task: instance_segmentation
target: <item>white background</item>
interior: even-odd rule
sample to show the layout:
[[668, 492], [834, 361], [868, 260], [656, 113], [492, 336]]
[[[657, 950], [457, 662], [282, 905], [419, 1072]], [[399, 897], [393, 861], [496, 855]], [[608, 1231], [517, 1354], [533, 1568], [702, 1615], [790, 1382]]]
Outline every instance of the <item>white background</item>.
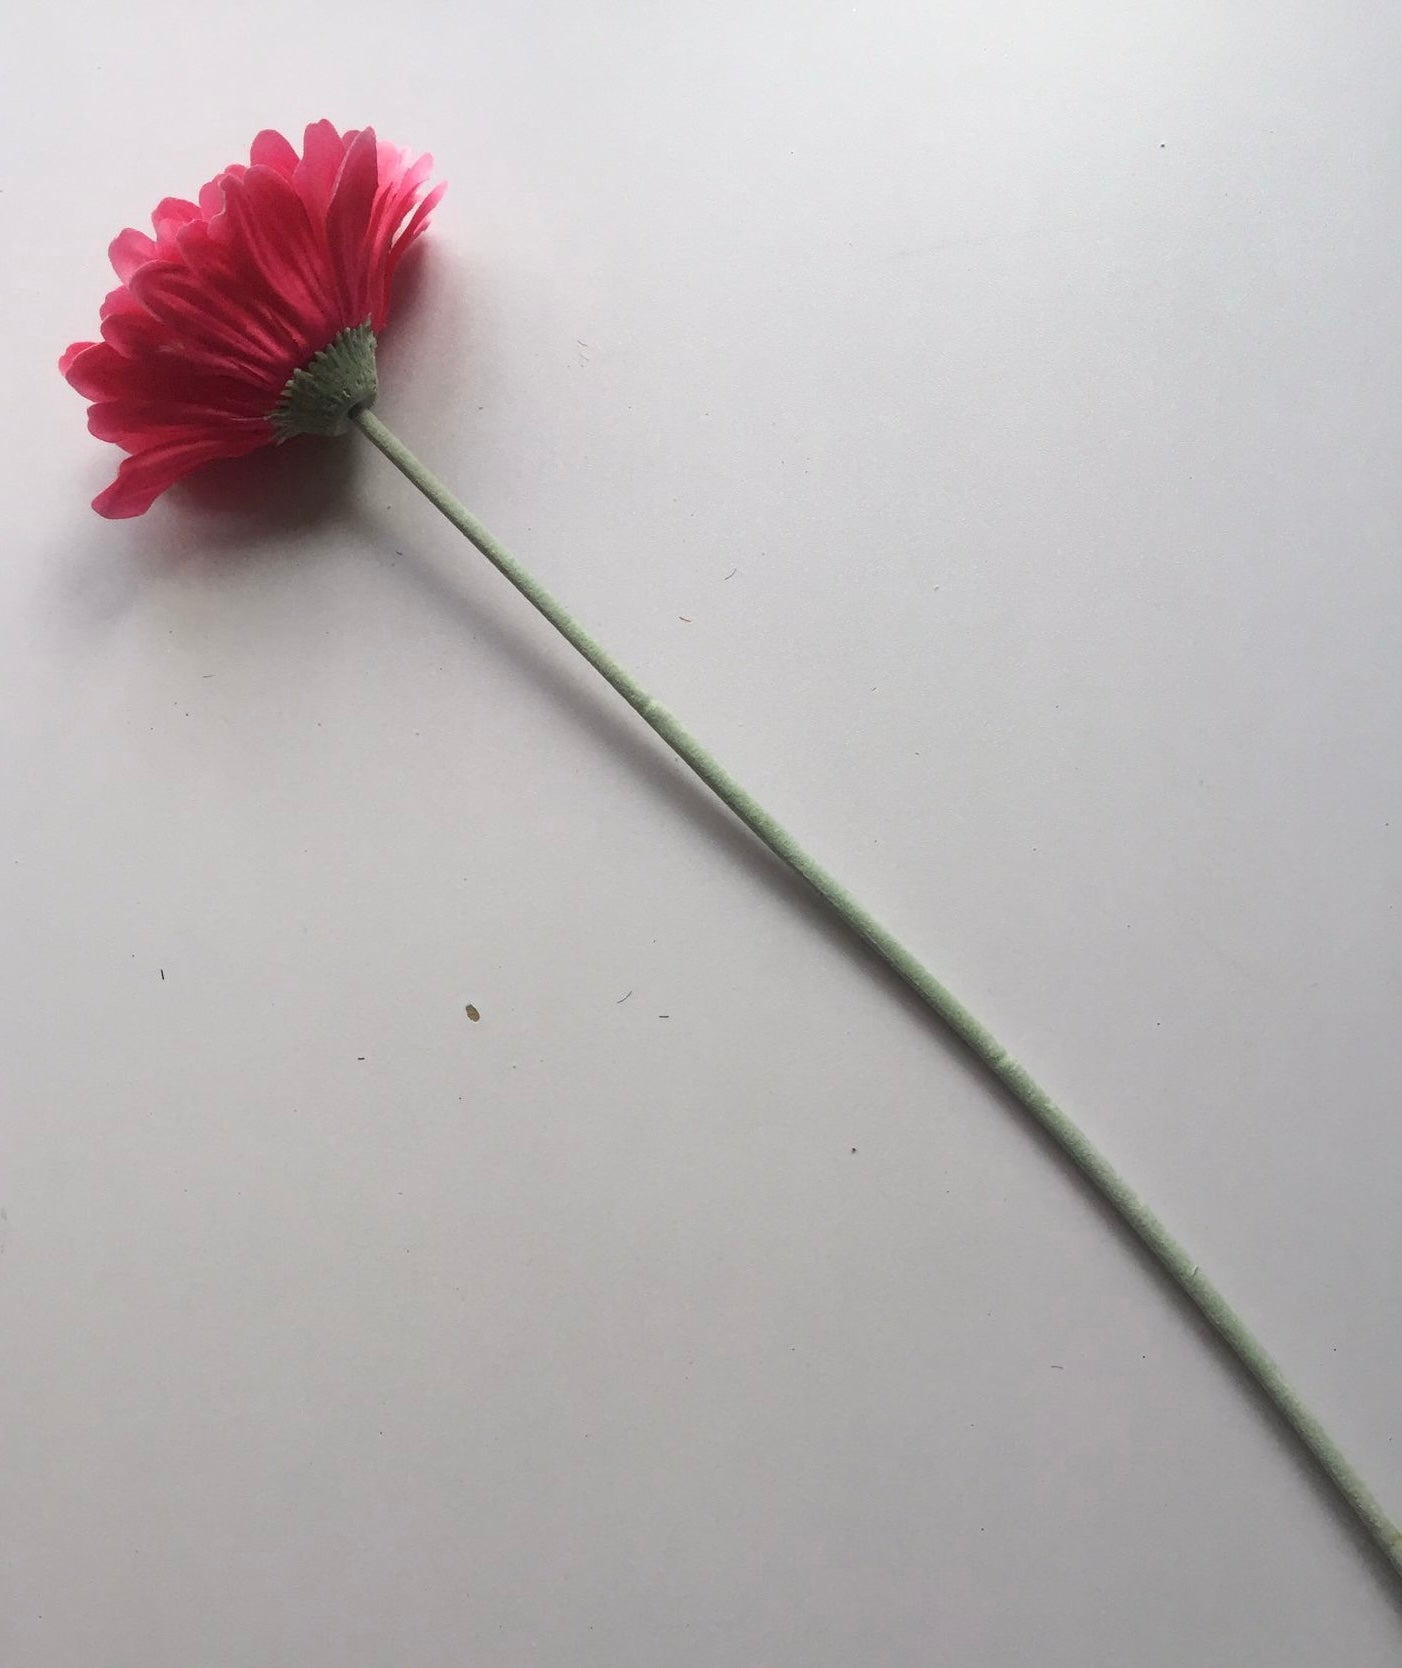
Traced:
[[363, 441], [299, 445], [213, 476], [120, 526], [86, 508], [114, 466], [53, 364], [68, 340], [93, 334], [110, 235], [242, 155], [255, 128], [329, 116], [435, 152], [452, 186], [383, 351], [381, 412], [698, 733], [1059, 1092], [1245, 1312], [1385, 1500], [1402, 1508], [1402, 979], [1397, 910], [1402, 813], [1399, 15], [1391, 4], [818, 2], [133, 4], [27, 7], [7, 23], [0, 117], [5, 359], [0, 582], [0, 1231], [0, 1654], [8, 1668], [910, 1667], [1371, 1667], [1402, 1658], [1402, 1605], [1291, 1448], [1192, 1322], [998, 1096]]

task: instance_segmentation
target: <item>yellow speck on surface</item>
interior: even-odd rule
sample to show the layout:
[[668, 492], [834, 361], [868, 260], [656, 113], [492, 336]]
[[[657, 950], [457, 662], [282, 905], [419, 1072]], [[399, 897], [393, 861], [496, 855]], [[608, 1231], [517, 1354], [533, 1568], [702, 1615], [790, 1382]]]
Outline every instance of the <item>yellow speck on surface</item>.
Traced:
[[466, 1005], [465, 1012], [470, 1021], [477, 1022], [480, 1020], [480, 1013], [476, 1006], [470, 1003]]

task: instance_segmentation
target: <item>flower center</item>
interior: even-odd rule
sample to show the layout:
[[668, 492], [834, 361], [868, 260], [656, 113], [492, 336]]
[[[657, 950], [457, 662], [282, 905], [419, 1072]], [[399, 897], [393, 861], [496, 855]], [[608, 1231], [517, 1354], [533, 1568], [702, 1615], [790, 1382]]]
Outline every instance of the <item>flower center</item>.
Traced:
[[340, 435], [347, 431], [350, 413], [373, 404], [377, 391], [375, 335], [368, 322], [343, 330], [305, 366], [293, 373], [268, 419], [275, 428], [278, 442], [297, 434]]

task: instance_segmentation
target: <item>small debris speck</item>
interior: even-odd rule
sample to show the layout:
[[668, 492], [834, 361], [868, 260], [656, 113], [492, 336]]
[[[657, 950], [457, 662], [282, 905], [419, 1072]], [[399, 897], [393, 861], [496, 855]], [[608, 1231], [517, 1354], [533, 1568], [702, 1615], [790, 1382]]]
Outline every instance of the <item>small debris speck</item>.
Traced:
[[160, 971], [160, 978], [164, 983], [165, 977], [163, 967]]
[[670, 1014], [659, 1014], [659, 1019], [670, 1019]]
[[1050, 1370], [1055, 1370], [1064, 1371], [1064, 1366], [1061, 1364], [1054, 1363], [1050, 1364]]
[[629, 999], [634, 992], [630, 989], [625, 995], [616, 1001], [615, 1005], [621, 1005]]
[[691, 617], [683, 616], [677, 617], [684, 623], [693, 623]]
[[738, 570], [738, 568], [733, 568], [728, 574], [724, 576], [724, 580], [728, 580], [734, 577]]
[[853, 1146], [850, 1150], [851, 1154], [855, 1155], [858, 1151], [857, 1147]]
[[468, 1003], [465, 1008], [465, 1012], [469, 1020], [475, 1023], [479, 1021], [481, 1017], [480, 1012], [475, 1005]]

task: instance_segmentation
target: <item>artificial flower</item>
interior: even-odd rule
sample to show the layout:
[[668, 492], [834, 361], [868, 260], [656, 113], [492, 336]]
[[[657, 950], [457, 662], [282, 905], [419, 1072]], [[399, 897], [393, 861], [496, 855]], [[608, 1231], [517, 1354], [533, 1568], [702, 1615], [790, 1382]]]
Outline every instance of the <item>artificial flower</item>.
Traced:
[[374, 400], [374, 339], [388, 319], [391, 281], [407, 249], [425, 228], [445, 185], [428, 188], [433, 159], [411, 155], [377, 138], [372, 128], [341, 132], [324, 119], [306, 127], [301, 155], [282, 134], [266, 129], [252, 141], [249, 165], [232, 164], [202, 188], [196, 201], [166, 197], [153, 212], [153, 235], [127, 228], [111, 243], [110, 255], [119, 283], [101, 307], [101, 341], [73, 343], [59, 362], [73, 388], [90, 400], [89, 430], [130, 454], [92, 507], [111, 519], [141, 515], [166, 488], [209, 460], [240, 455], [300, 432], [341, 433], [351, 410]]

